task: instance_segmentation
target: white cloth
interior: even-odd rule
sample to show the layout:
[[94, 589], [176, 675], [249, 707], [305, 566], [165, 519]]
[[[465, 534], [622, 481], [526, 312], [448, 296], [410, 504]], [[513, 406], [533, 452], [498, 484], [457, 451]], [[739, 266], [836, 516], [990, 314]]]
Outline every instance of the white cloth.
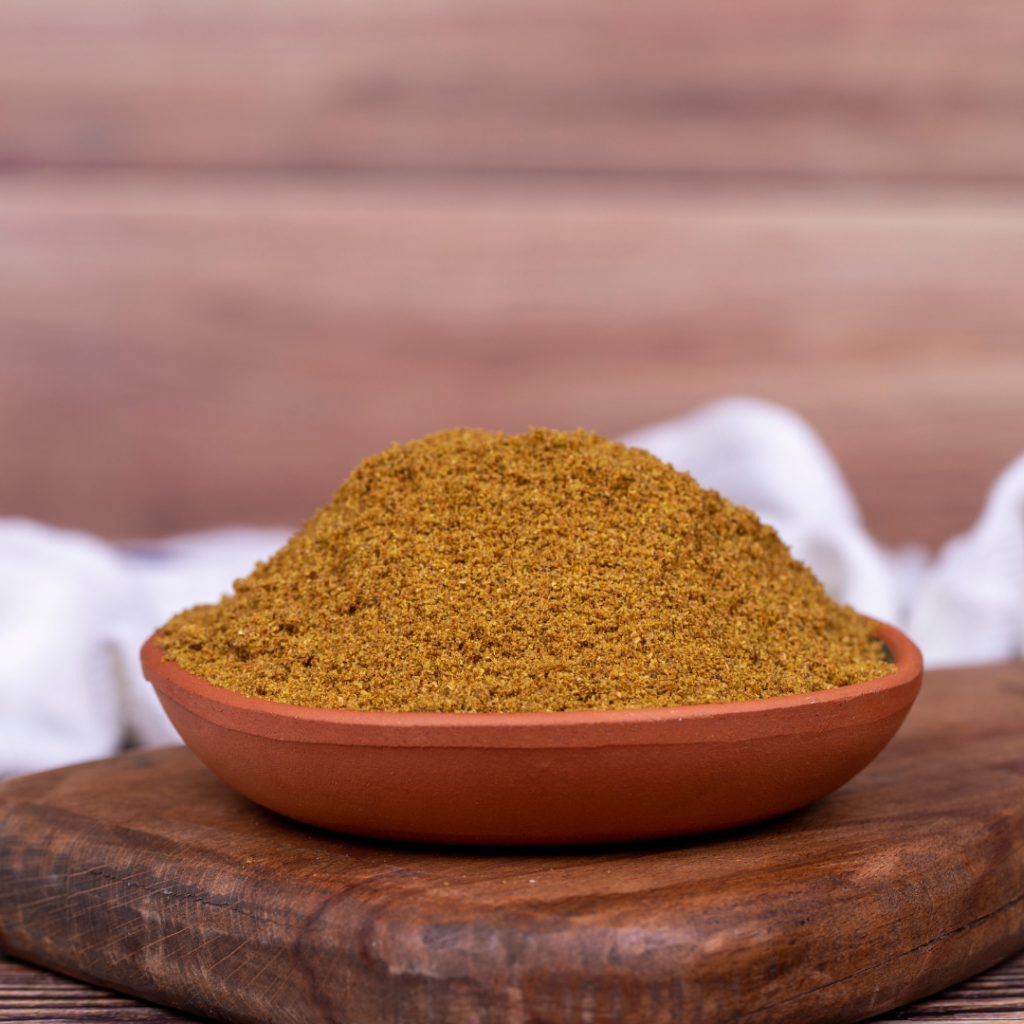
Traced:
[[0, 776], [43, 769], [108, 755], [127, 745], [172, 743], [179, 739], [140, 670], [138, 652], [145, 639], [171, 615], [195, 603], [215, 601], [239, 578], [283, 543], [289, 531], [232, 529], [175, 538], [153, 544], [118, 547], [81, 533], [60, 530], [24, 520], [0, 519]]
[[[139, 668], [138, 649], [149, 634], [174, 613], [195, 603], [214, 601], [287, 539], [288, 530], [225, 529], [142, 544], [112, 545], [83, 534], [12, 519], [0, 520], [0, 777], [108, 755], [128, 745], [168, 743], [178, 739]], [[1024, 651], [1024, 456], [1012, 465], [994, 485], [981, 519], [969, 533], [948, 543], [931, 566], [922, 547], [888, 551], [866, 532], [855, 501], [835, 461], [812, 429], [794, 412], [758, 399], [732, 398], [710, 404], [682, 418], [641, 430], [622, 439], [692, 473], [698, 482], [757, 512], [820, 577], [831, 595], [865, 613], [908, 629], [930, 665], [976, 664], [1020, 657]]]
[[1021, 658], [1024, 653], [1024, 456], [1018, 457], [999, 477], [990, 492], [981, 516], [971, 530], [945, 544], [925, 579], [906, 623], [909, 633], [921, 647], [928, 665], [935, 667], [993, 663]]
[[0, 531], [0, 774], [41, 769], [69, 761], [100, 757], [118, 748], [124, 734], [125, 681], [115, 641], [129, 613], [130, 599], [117, 558], [110, 547], [84, 535], [49, 529], [30, 522], [6, 521]]

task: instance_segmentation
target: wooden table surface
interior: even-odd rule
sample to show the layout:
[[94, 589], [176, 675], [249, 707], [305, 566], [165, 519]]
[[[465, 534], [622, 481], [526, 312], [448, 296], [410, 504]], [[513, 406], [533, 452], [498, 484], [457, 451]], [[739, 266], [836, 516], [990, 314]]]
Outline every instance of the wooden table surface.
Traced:
[[[89, 985], [8, 957], [0, 952], [0, 1022], [33, 1021], [39, 1024], [54, 1024], [65, 1021], [102, 1021], [106, 1024], [169, 1024], [200, 1019]], [[873, 1019], [877, 1022], [945, 1022], [949, 1024], [976, 1022], [1024, 1021], [1024, 953], [992, 969], [929, 998]]]

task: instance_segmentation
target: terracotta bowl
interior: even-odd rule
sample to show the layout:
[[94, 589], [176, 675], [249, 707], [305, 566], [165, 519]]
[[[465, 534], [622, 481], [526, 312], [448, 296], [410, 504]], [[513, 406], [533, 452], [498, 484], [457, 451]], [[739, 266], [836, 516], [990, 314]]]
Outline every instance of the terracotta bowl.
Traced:
[[631, 710], [493, 714], [382, 712], [307, 708], [243, 696], [199, 679], [163, 657], [152, 637], [141, 650], [144, 671], [181, 736], [203, 762], [227, 784], [259, 804], [308, 824], [361, 836], [435, 843], [508, 846], [619, 842], [701, 833], [761, 821], [800, 808], [830, 793], [864, 768], [893, 737], [920, 689], [922, 655], [909, 639], [892, 627], [879, 626], [878, 634], [894, 655], [898, 671], [884, 678], [821, 692], [731, 703]]

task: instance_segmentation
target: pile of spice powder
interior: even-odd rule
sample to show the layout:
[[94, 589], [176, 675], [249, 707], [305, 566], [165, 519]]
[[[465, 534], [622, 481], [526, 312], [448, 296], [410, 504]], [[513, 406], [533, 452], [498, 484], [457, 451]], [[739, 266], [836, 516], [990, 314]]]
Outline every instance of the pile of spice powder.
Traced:
[[587, 433], [535, 429], [518, 436], [464, 429], [435, 434], [368, 458], [299, 533], [217, 605], [197, 607], [171, 618], [160, 641], [167, 657], [218, 686], [276, 701], [309, 706], [398, 711], [507, 712], [626, 708], [743, 700], [832, 688], [886, 675], [895, 669], [869, 622], [829, 598], [812, 574], [757, 517], [647, 453]]

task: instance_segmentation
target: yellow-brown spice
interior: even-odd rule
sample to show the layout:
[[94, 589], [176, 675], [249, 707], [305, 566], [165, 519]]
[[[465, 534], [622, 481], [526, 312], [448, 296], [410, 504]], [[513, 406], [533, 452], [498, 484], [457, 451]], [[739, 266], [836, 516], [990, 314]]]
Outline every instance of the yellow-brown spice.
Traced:
[[649, 454], [587, 433], [536, 429], [517, 436], [457, 429], [391, 448], [365, 461], [302, 530], [217, 605], [196, 607], [169, 620], [161, 642], [166, 656], [218, 686], [278, 701], [311, 706], [398, 711], [475, 712], [549, 711], [661, 706], [741, 700], [831, 688], [885, 675], [894, 670], [868, 621], [829, 598], [811, 573], [751, 511], [733, 504]]

